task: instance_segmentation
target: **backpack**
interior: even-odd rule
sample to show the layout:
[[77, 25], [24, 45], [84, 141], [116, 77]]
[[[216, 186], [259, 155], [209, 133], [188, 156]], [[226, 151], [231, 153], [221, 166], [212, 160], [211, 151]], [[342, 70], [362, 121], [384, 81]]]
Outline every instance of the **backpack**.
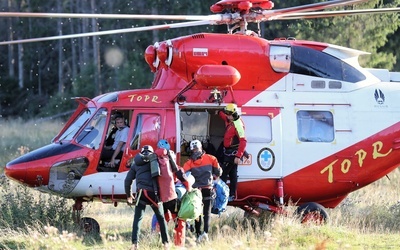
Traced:
[[213, 206], [211, 210], [212, 214], [217, 214], [219, 215], [226, 210], [227, 205], [229, 196], [229, 188], [227, 184], [223, 181], [221, 179], [217, 179], [219, 180], [214, 182], [214, 187], [216, 195], [216, 197], [213, 202]]
[[183, 195], [180, 208], [178, 214], [178, 218], [185, 220], [193, 220], [197, 218], [202, 214], [203, 210], [202, 195], [201, 191], [197, 188], [193, 188], [190, 192], [187, 192]]
[[156, 177], [157, 179], [158, 186], [159, 190], [160, 200], [163, 202], [167, 202], [173, 200], [177, 198], [177, 195], [175, 191], [175, 177], [172, 169], [170, 163], [170, 159], [167, 153], [166, 149], [161, 148], [154, 151], [157, 156], [157, 162], [159, 166], [159, 168], [160, 174]]

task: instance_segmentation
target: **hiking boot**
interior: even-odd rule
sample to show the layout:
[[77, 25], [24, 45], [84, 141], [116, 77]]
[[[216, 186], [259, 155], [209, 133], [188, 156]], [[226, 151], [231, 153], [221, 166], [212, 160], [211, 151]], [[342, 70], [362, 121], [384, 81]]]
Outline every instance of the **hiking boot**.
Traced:
[[229, 202], [233, 201], [237, 198], [233, 195], [231, 196], [229, 196], [228, 201]]
[[209, 241], [209, 238], [207, 233], [205, 232], [204, 232], [197, 238], [196, 242], [198, 243], [202, 242], [206, 242]]
[[169, 250], [170, 248], [169, 243], [165, 243], [163, 244], [164, 250]]

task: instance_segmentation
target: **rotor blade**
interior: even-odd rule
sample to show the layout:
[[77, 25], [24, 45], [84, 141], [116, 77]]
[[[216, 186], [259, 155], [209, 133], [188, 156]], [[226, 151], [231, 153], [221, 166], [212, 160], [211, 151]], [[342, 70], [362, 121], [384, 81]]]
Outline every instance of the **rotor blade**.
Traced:
[[332, 17], [345, 16], [363, 14], [382, 14], [396, 12], [400, 12], [400, 8], [382, 8], [380, 9], [367, 9], [353, 10], [331, 11], [323, 12], [325, 11], [306, 13], [290, 13], [278, 16], [273, 17], [269, 20], [285, 20], [302, 19], [321, 18]]
[[127, 14], [95, 14], [73, 13], [46, 13], [24, 12], [0, 12], [0, 17], [23, 17], [46, 18], [86, 18], [109, 19], [130, 19], [153, 20], [177, 20], [188, 21], [190, 20], [195, 21], [206, 20], [217, 21], [221, 19], [220, 15], [216, 14], [217, 15], [206, 15], [208, 16], [200, 15], [149, 15]]
[[0, 45], [6, 45], [24, 43], [35, 42], [55, 40], [67, 39], [83, 37], [96, 36], [104, 35], [117, 34], [135, 32], [155, 30], [169, 29], [176, 28], [190, 27], [195, 26], [208, 25], [213, 24], [208, 21], [192, 21], [190, 22], [185, 22], [173, 24], [155, 25], [154, 26], [138, 27], [122, 29], [106, 31], [94, 32], [85, 33], [68, 35], [55, 36], [49, 37], [36, 38], [8, 41], [0, 42]]
[[368, 1], [369, 0], [332, 0], [334, 1], [329, 1], [317, 3], [298, 6], [286, 8], [275, 10], [266, 10], [262, 11], [262, 16], [261, 20], [274, 20], [276, 16], [281, 16], [284, 14], [303, 12], [314, 11], [348, 5], [356, 4]]

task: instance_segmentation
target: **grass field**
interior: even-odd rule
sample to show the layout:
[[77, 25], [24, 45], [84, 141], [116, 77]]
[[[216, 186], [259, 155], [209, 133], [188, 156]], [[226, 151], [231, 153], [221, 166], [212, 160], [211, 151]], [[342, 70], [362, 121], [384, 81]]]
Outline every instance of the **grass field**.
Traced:
[[[188, 231], [186, 248], [191, 249], [337, 249], [400, 249], [400, 173], [397, 169], [387, 177], [349, 195], [337, 208], [328, 210], [330, 220], [326, 225], [300, 224], [296, 217], [266, 216], [255, 221], [244, 218], [242, 210], [231, 208], [220, 217], [212, 216], [210, 241], [200, 245], [196, 245], [194, 236]], [[116, 208], [110, 204], [92, 203], [86, 204], [82, 216], [92, 217], [101, 224], [101, 237], [89, 237], [84, 235], [68, 221], [73, 201], [52, 197], [7, 181], [2, 176], [0, 190], [1, 215], [0, 220], [0, 249], [130, 249], [131, 226], [133, 218], [133, 208], [121, 203]], [[25, 122], [20, 120], [6, 121], [0, 120], [1, 141], [0, 166], [4, 166], [9, 161], [17, 156], [50, 142], [63, 124], [59, 121], [33, 121]], [[161, 247], [158, 235], [150, 230], [151, 213], [149, 212], [142, 225], [141, 249], [155, 249]], [[173, 224], [169, 223], [170, 236], [173, 230]], [[295, 210], [289, 206], [288, 210]]]

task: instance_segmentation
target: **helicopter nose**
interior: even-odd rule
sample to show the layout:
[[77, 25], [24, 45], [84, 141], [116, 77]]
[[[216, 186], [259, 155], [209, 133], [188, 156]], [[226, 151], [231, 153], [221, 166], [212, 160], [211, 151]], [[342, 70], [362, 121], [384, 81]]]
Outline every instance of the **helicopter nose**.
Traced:
[[47, 185], [48, 181], [48, 175], [50, 167], [49, 167], [42, 163], [37, 161], [27, 162], [19, 162], [19, 163], [15, 160], [6, 164], [5, 171], [4, 171], [6, 176], [11, 179], [19, 183], [29, 187], [38, 187], [43, 185]]
[[20, 183], [24, 184], [26, 179], [26, 172], [27, 172], [25, 167], [15, 166], [17, 165], [10, 165], [10, 163], [8, 163], [5, 168], [4, 172], [5, 174], [8, 178]]

